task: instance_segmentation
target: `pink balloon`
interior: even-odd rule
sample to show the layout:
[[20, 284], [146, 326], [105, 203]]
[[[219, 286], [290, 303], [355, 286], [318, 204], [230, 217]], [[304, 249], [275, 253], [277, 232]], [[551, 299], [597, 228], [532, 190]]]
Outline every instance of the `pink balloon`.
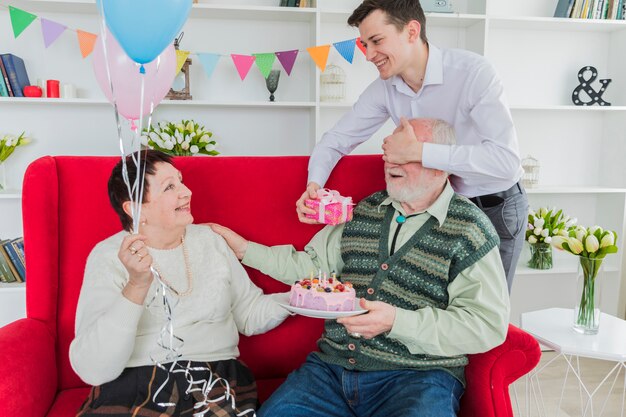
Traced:
[[[98, 37], [92, 56], [92, 62], [95, 75], [99, 85], [110, 103], [114, 103], [114, 97], [119, 114], [131, 121], [136, 120], [150, 113], [151, 104], [155, 108], [169, 91], [176, 74], [176, 53], [173, 45], [168, 46], [155, 60], [145, 65], [145, 74], [140, 73], [138, 64], [127, 55], [110, 32], [106, 28], [106, 60], [104, 51], [105, 46], [102, 37]], [[141, 87], [142, 77], [144, 81], [144, 96], [143, 105], [141, 108]], [[107, 59], [111, 80], [107, 74]], [[113, 94], [111, 90], [111, 83], [113, 87]]]

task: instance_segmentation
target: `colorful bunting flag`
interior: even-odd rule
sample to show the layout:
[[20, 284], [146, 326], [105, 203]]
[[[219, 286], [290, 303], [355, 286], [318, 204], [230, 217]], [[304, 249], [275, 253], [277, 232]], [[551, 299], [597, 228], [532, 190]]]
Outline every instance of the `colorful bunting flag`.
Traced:
[[220, 58], [220, 55], [215, 53], [196, 53], [197, 56], [204, 69], [207, 78], [210, 78]]
[[365, 54], [366, 56], [366, 49], [361, 42], [361, 38], [360, 37], [356, 39], [356, 46], [360, 49], [364, 56]]
[[77, 29], [76, 31], [81, 52], [83, 59], [90, 55], [94, 48], [97, 37], [95, 34]]
[[282, 65], [288, 76], [289, 76], [292, 70], [297, 56], [299, 51], [297, 50], [286, 51], [276, 52], [275, 54], [278, 59]]
[[58, 38], [67, 28], [66, 26], [50, 20], [41, 17], [41, 25], [43, 37], [45, 48], [47, 48], [58, 39]]
[[176, 74], [178, 74], [181, 70], [186, 60], [190, 53], [190, 51], [178, 50], [176, 50], [177, 64]]
[[[242, 82], [246, 78], [253, 63], [255, 63], [263, 76], [267, 79], [277, 57], [288, 76], [292, 72], [299, 50], [292, 50], [248, 55], [230, 54]], [[17, 38], [38, 16], [12, 6], [8, 6], [14, 37]], [[46, 49], [55, 42], [68, 27], [52, 20], [40, 18], [44, 44]], [[366, 48], [360, 43], [360, 38], [337, 42], [332, 44], [342, 57], [349, 63], [353, 62], [355, 44], [366, 56]], [[82, 57], [85, 58], [92, 53], [98, 36], [92, 33], [76, 29], [77, 35]], [[306, 48], [316, 65], [321, 71], [325, 71], [331, 45], [323, 45]], [[210, 77], [214, 71], [221, 55], [213, 53], [195, 53], [202, 65], [207, 76]], [[194, 52], [177, 50], [177, 74], [180, 70], [189, 56]]]
[[328, 56], [330, 49], [330, 45], [324, 45], [320, 46], [306, 48], [315, 63], [322, 72], [325, 70]]
[[254, 56], [245, 55], [231, 54], [231, 57], [237, 70], [242, 81], [245, 79], [251, 67], [255, 60]]
[[353, 60], [356, 39], [357, 38], [340, 42], [338, 42], [333, 44], [335, 48], [341, 55], [346, 61], [352, 64]]
[[260, 54], [252, 54], [255, 58], [255, 63], [266, 80], [271, 70], [276, 57], [275, 53], [262, 53]]
[[37, 17], [37, 16], [20, 9], [16, 8], [12, 6], [9, 6], [11, 24], [13, 29], [14, 37], [17, 38]]

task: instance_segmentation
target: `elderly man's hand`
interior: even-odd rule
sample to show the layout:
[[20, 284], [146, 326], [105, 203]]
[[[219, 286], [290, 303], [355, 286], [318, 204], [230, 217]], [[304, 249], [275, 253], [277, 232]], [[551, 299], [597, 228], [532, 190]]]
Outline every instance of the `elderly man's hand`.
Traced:
[[413, 128], [407, 119], [403, 117], [401, 120], [401, 125], [396, 129], [392, 135], [386, 137], [383, 142], [382, 148], [384, 153], [383, 160], [388, 163], [401, 165], [412, 162], [421, 162], [422, 158], [422, 150], [423, 146], [422, 142], [418, 141]]
[[390, 331], [394, 323], [396, 312], [396, 308], [389, 304], [378, 301], [370, 301], [360, 298], [360, 306], [364, 309], [369, 310], [368, 313], [356, 316], [340, 318], [336, 321], [344, 325], [347, 331], [353, 335], [359, 335], [367, 339], [370, 339], [382, 333]]
[[303, 223], [312, 224], [320, 224], [317, 220], [308, 218], [307, 219], [306, 214], [315, 214], [315, 210], [312, 209], [305, 205], [305, 199], [317, 199], [317, 192], [321, 187], [316, 182], [311, 182], [307, 185], [307, 189], [296, 203], [296, 208], [299, 220]]
[[242, 260], [246, 252], [248, 245], [248, 241], [229, 228], [213, 223], [206, 223], [213, 231], [223, 237], [228, 245], [233, 251], [236, 256], [239, 260]]

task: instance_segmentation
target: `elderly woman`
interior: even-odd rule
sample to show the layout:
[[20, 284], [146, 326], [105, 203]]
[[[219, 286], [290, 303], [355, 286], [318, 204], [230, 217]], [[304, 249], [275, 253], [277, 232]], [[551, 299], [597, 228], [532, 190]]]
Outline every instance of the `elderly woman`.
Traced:
[[[251, 371], [238, 360], [238, 332], [248, 335], [263, 333], [280, 324], [289, 313], [277, 304], [276, 295], [265, 295], [255, 286], [223, 239], [207, 227], [194, 225], [191, 210], [191, 191], [184, 185], [181, 173], [172, 165], [170, 156], [154, 151], [141, 153], [141, 167], [145, 169], [144, 192], [138, 234], [132, 234], [131, 202], [123, 178], [121, 160], [113, 170], [108, 185], [111, 204], [119, 216], [124, 230], [98, 243], [88, 258], [76, 316], [75, 338], [70, 346], [70, 358], [73, 369], [86, 382], [95, 385], [78, 415], [152, 416], [157, 415], [180, 416], [220, 416], [253, 415], [256, 408], [256, 385]], [[157, 271], [171, 301], [171, 314], [160, 292], [162, 285], [152, 276], [151, 267]], [[137, 178], [137, 169], [128, 156], [127, 163], [130, 184]], [[170, 319], [175, 337], [171, 338], [167, 331], [167, 324]]]

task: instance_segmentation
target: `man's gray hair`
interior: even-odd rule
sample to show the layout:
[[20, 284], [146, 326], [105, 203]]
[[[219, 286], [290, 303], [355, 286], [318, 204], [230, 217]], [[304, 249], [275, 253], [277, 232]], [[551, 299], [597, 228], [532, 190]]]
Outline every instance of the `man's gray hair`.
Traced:
[[434, 119], [432, 126], [432, 143], [438, 144], [449, 145], [456, 145], [456, 137], [454, 127], [445, 121], [440, 119]]

